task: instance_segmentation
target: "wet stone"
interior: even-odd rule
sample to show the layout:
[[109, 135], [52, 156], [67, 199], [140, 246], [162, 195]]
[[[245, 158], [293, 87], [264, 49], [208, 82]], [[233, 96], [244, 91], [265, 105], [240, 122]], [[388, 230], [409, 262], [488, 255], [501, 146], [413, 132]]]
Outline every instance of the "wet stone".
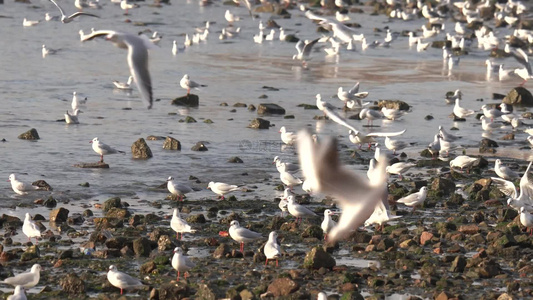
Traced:
[[286, 110], [277, 104], [271, 103], [260, 103], [258, 107], [257, 112], [259, 115], [270, 114], [279, 114], [284, 115]]
[[50, 221], [52, 222], [56, 222], [60, 223], [62, 222], [66, 222], [68, 218], [69, 210], [61, 207], [59, 208], [54, 210], [50, 212]]
[[64, 277], [60, 279], [59, 283], [62, 288], [63, 291], [70, 295], [78, 295], [85, 294], [85, 285], [84, 280], [80, 279], [76, 273], [69, 273]]
[[208, 149], [203, 142], [198, 142], [190, 149], [193, 151], [208, 151]]
[[34, 128], [31, 129], [23, 133], [18, 136], [19, 139], [30, 140], [36, 140], [40, 139], [40, 138], [36, 129]]
[[138, 140], [133, 143], [131, 147], [132, 157], [135, 159], [147, 159], [152, 157], [153, 156], [150, 148], [147, 144], [146, 142], [143, 138], [139, 138]]
[[248, 127], [254, 129], [269, 129], [270, 127], [270, 122], [267, 120], [261, 118], [257, 118], [253, 120], [252, 120]]
[[194, 107], [198, 107], [199, 105], [199, 98], [197, 95], [193, 94], [188, 94], [188, 95], [176, 98], [172, 100], [171, 104], [174, 105], [181, 106]]
[[168, 136], [167, 136], [163, 144], [163, 149], [170, 150], [181, 150], [181, 145], [180, 141], [172, 137]]

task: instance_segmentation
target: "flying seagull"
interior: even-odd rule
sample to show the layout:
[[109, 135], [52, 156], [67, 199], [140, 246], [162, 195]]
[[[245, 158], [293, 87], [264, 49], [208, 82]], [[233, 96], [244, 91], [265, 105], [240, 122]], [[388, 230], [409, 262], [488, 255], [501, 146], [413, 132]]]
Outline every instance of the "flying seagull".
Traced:
[[66, 16], [63, 10], [54, 0], [50, 0], [59, 10], [61, 14], [61, 22], [65, 24], [68, 23], [69, 23], [75, 19], [73, 18], [79, 17], [77, 16], [83, 15], [95, 17], [99, 18], [99, 16], [93, 14], [82, 12], [79, 11], [74, 13], [69, 16]]

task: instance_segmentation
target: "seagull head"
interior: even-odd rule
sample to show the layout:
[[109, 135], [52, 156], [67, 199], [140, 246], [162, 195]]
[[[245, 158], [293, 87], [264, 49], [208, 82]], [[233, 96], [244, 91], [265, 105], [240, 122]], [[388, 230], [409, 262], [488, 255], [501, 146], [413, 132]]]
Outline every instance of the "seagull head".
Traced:
[[17, 180], [16, 179], [16, 178], [15, 174], [10, 174], [8, 181], [8, 182], [13, 181]]
[[92, 141], [89, 142], [92, 143], [98, 143], [99, 141], [97, 137], [95, 137], [95, 139], [94, 137]]
[[175, 179], [171, 176], [169, 177], [168, 177], [167, 181], [171, 181]]
[[179, 247], [175, 247], [173, 251], [173, 253], [178, 253], [182, 254], [183, 250]]
[[234, 220], [230, 223], [230, 227], [240, 227], [240, 225], [238, 221], [237, 220]]

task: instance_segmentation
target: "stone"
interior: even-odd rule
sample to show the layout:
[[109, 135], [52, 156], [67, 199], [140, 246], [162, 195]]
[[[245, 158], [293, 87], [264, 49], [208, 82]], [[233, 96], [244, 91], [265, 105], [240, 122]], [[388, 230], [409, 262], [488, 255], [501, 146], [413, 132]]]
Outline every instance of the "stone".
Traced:
[[174, 247], [174, 245], [171, 239], [168, 235], [161, 235], [158, 240], [157, 245], [158, 243], [158, 250], [161, 252], [173, 249]]
[[123, 208], [119, 208], [113, 207], [106, 212], [105, 217], [110, 218], [123, 219], [127, 218], [131, 216], [130, 212], [127, 209]]
[[51, 222], [55, 222], [59, 223], [66, 222], [68, 218], [69, 210], [61, 207], [60, 208], [53, 210], [50, 212], [50, 216], [49, 218]]
[[84, 280], [80, 279], [76, 273], [70, 273], [65, 276], [62, 276], [60, 280], [59, 281], [60, 286], [61, 286], [63, 291], [70, 295], [80, 295], [85, 294], [85, 285]]
[[190, 149], [193, 151], [208, 151], [208, 149], [203, 142], [198, 142]]
[[234, 156], [236, 157], [232, 157], [229, 159], [228, 160], [229, 163], [243, 163], [242, 159], [238, 158], [240, 157]]
[[287, 296], [295, 292], [299, 289], [299, 284], [292, 280], [292, 279], [286, 277], [284, 278], [279, 278], [274, 280], [268, 287], [267, 291], [273, 294], [274, 297]]
[[141, 256], [148, 257], [151, 251], [151, 244], [149, 240], [143, 237], [137, 239], [133, 241], [133, 251], [136, 256], [139, 257]]
[[153, 156], [151, 150], [144, 139], [145, 138], [139, 138], [138, 140], [133, 143], [131, 147], [132, 157], [135, 159], [147, 159], [152, 157]]
[[483, 138], [480, 142], [480, 148], [483, 147], [490, 147], [494, 148], [495, 147], [499, 147], [498, 143], [495, 141], [487, 138]]
[[329, 269], [333, 268], [336, 264], [336, 262], [334, 258], [321, 247], [317, 246], [312, 249], [306, 253], [304, 260], [304, 267], [310, 269], [316, 269], [325, 268]]
[[123, 207], [121, 201], [122, 200], [118, 197], [112, 197], [114, 198], [110, 198], [104, 202], [103, 209], [104, 212], [106, 212], [110, 210], [112, 208], [121, 208]]
[[515, 137], [514, 133], [510, 133], [505, 135], [502, 137], [502, 140], [514, 140], [515, 138]]
[[95, 163], [83, 163], [75, 164], [72, 166], [79, 168], [109, 168], [109, 165], [106, 163], [97, 162]]
[[186, 298], [190, 296], [190, 290], [188, 285], [179, 284], [175, 283], [168, 283], [166, 284], [162, 284], [159, 288], [159, 300], [178, 300]]
[[508, 104], [512, 105], [533, 106], [533, 95], [526, 88], [520, 87], [515, 87], [509, 92], [503, 100], [502, 102]]
[[163, 149], [170, 150], [181, 150], [181, 145], [180, 141], [176, 139], [169, 136], [167, 136], [163, 144]]
[[30, 140], [36, 140], [40, 139], [40, 138], [36, 129], [34, 128], [31, 129], [23, 133], [18, 136], [19, 139]]
[[198, 223], [202, 223], [200, 224], [206, 223], [206, 220], [204, 215], [202, 214], [197, 214], [195, 215], [189, 215], [186, 219], [187, 223], [192, 223], [190, 224]]
[[40, 257], [40, 250], [37, 245], [33, 245], [33, 246], [28, 247], [24, 253], [22, 253], [20, 260], [21, 261], [30, 261], [34, 259], [36, 259]]
[[257, 112], [259, 115], [272, 114], [279, 114], [284, 115], [286, 110], [277, 104], [271, 103], [260, 103], [258, 107]]
[[431, 232], [423, 231], [420, 237], [420, 245], [425, 246], [427, 242], [431, 241], [431, 240], [434, 236]]
[[406, 102], [399, 100], [379, 100], [377, 106], [378, 104], [379, 109], [383, 108], [384, 107], [391, 109], [397, 109], [401, 110], [408, 111], [410, 107]]
[[479, 227], [475, 224], [470, 224], [468, 225], [462, 225], [460, 226], [458, 231], [463, 233], [466, 234], [472, 235], [478, 233], [479, 231]]
[[450, 272], [457, 272], [462, 273], [465, 269], [467, 262], [463, 255], [458, 255], [454, 260], [450, 268]]
[[141, 265], [140, 269], [140, 273], [143, 274], [149, 274], [156, 269], [156, 265], [154, 261], [149, 261]]
[[218, 298], [217, 297], [214, 291], [206, 284], [199, 284], [197, 290], [197, 294], [196, 292], [195, 297], [196, 299], [211, 300], [215, 300]]
[[312, 237], [316, 238], [319, 240], [323, 239], [324, 236], [323, 231], [321, 227], [316, 225], [311, 225], [305, 229], [301, 236], [305, 238]]
[[173, 99], [171, 103], [173, 105], [181, 106], [194, 107], [198, 107], [199, 105], [199, 98], [197, 95], [191, 94], [189, 94], [184, 96]]
[[445, 195], [450, 195], [455, 192], [455, 183], [452, 181], [448, 179], [442, 178], [437, 178], [432, 182], [431, 186], [431, 190], [439, 191], [443, 193]]
[[194, 123], [198, 122], [192, 117], [190, 116], [185, 117], [187, 118], [178, 121], [178, 122], [183, 123]]
[[45, 181], [43, 180], [38, 180], [34, 182], [32, 182], [33, 187], [34, 186], [40, 187], [39, 188], [40, 190], [51, 191], [54, 189]]
[[270, 127], [270, 122], [267, 120], [261, 118], [257, 118], [253, 120], [252, 120], [250, 124], [249, 123], [248, 128], [257, 129], [269, 129]]
[[58, 256], [59, 259], [64, 259], [73, 258], [73, 251], [72, 249], [68, 249], [68, 250], [61, 251], [59, 255]]
[[226, 244], [225, 243], [221, 243], [215, 250], [213, 253], [213, 257], [216, 259], [219, 259], [224, 258], [231, 253], [230, 247]]
[[57, 206], [57, 200], [56, 200], [51, 196], [49, 196], [47, 200], [44, 201], [43, 206], [44, 206], [48, 208], [53, 208]]

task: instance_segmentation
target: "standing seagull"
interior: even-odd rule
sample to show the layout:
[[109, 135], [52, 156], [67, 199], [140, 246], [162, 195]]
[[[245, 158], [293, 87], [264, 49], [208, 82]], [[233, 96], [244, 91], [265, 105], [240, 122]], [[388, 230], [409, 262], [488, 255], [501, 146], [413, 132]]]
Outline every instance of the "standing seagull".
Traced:
[[174, 178], [170, 176], [167, 180], [167, 188], [171, 194], [178, 196], [179, 201], [183, 201], [183, 199], [184, 195], [188, 193], [193, 191], [192, 188], [187, 185], [182, 183], [178, 183], [174, 182]]
[[107, 274], [107, 278], [110, 283], [114, 286], [120, 289], [120, 294], [123, 295], [123, 289], [139, 288], [143, 286], [142, 282], [139, 279], [131, 277], [131, 276], [122, 272], [118, 271], [117, 266], [111, 265]]
[[324, 212], [324, 218], [321, 224], [321, 227], [324, 233], [324, 240], [327, 240], [327, 236], [329, 231], [337, 225], [337, 223], [336, 222], [332, 220], [331, 215], [336, 214], [331, 211], [332, 210], [326, 209]]
[[74, 13], [69, 16], [66, 16], [62, 8], [53, 0], [48, 0], [51, 2], [58, 8], [60, 13], [61, 13], [61, 22], [65, 24], [68, 23], [69, 23], [75, 19], [73, 18], [75, 18], [81, 15], [91, 16], [94, 17], [99, 18], [99, 16], [92, 14], [79, 11]]
[[244, 255], [244, 242], [251, 242], [262, 237], [262, 235], [261, 234], [242, 227], [240, 225], [238, 221], [237, 220], [233, 220], [230, 224], [229, 233], [230, 237], [236, 241], [240, 243], [240, 252], [243, 253], [243, 257]]
[[288, 210], [291, 215], [295, 217], [296, 217], [296, 223], [304, 217], [316, 217], [317, 215], [312, 211], [304, 206], [300, 205], [299, 203], [295, 202], [294, 197], [295, 196], [291, 195], [287, 197], [288, 205]]
[[26, 213], [22, 228], [23, 233], [28, 237], [28, 241], [31, 242], [31, 238], [34, 237], [36, 241], [36, 244], [38, 244], [37, 238], [41, 238], [41, 232], [38, 225], [33, 221], [32, 221], [31, 217], [29, 213]]
[[187, 95], [191, 94], [190, 93], [190, 90], [194, 88], [194, 89], [198, 89], [198, 87], [207, 87], [207, 85], [199, 84], [197, 82], [190, 80], [188, 73], [187, 75], [186, 73], [180, 81], [180, 85], [182, 88], [187, 90]]
[[15, 286], [21, 286], [25, 288], [31, 288], [35, 286], [39, 283], [40, 277], [41, 266], [38, 264], [34, 264], [31, 269], [30, 272], [24, 273], [19, 274], [13, 277], [6, 278], [3, 282], [3, 283]]
[[104, 163], [103, 156], [106, 155], [120, 153], [126, 153], [123, 151], [117, 150], [99, 141], [98, 137], [96, 137], [89, 143], [92, 143], [92, 149], [97, 153], [101, 155], [100, 163]]
[[133, 76], [130, 75], [126, 83], [122, 82], [120, 82], [116, 80], [113, 81], [114, 86], [118, 89], [125, 90], [132, 90], [131, 85], [133, 82]]
[[281, 255], [281, 250], [280, 246], [277, 242], [277, 238], [278, 236], [276, 232], [277, 231], [271, 231], [269, 235], [268, 241], [266, 243], [264, 247], [264, 253], [266, 257], [265, 267], [268, 263], [269, 258], [270, 260], [275, 259], [276, 261], [276, 267], [278, 267], [278, 259]]
[[72, 109], [74, 112], [77, 108], [78, 110], [81, 104], [82, 105], [86, 103], [87, 102], [87, 98], [83, 99], [80, 99], [78, 96], [76, 91], [74, 91], [73, 94], [73, 96], [71, 104]]
[[27, 299], [26, 295], [22, 286], [18, 285], [15, 288], [13, 295], [8, 296], [6, 300], [27, 300]]
[[281, 163], [280, 166], [279, 171], [280, 175], [280, 179], [282, 182], [284, 184], [292, 190], [292, 188], [296, 185], [302, 184], [303, 182], [302, 180], [296, 177], [290, 173], [285, 169], [287, 169], [285, 163]]
[[156, 47], [150, 42], [148, 38], [142, 35], [141, 36], [108, 30], [98, 30], [86, 36], [82, 39], [82, 42], [94, 39], [95, 37], [104, 36], [106, 40], [113, 42], [118, 48], [128, 49], [128, 54], [127, 59], [130, 71], [148, 109], [152, 108], [153, 100], [152, 87], [151, 80], [148, 68], [148, 48]]
[[507, 180], [512, 180], [515, 178], [519, 177], [519, 174], [508, 167], [503, 165], [500, 159], [496, 159], [494, 168], [495, 172], [499, 177], [504, 179]]
[[11, 186], [14, 192], [20, 195], [24, 195], [28, 194], [27, 191], [30, 191], [39, 189], [39, 187], [28, 184], [25, 183], [16, 179], [16, 175], [11, 173], [8, 180], [11, 184]]
[[[197, 265], [189, 259], [189, 257], [184, 255], [182, 249], [178, 247], [177, 246], [174, 250], [174, 255], [173, 255], [171, 263], [173, 268], [177, 271], [177, 281], [179, 281], [180, 275], [180, 273], [186, 272], [190, 269], [195, 267]], [[187, 273], [184, 273], [184, 277], [186, 280], [187, 276]]]
[[533, 235], [533, 215], [524, 208], [526, 207], [521, 207], [520, 212], [520, 221], [522, 225], [526, 227], [526, 230], [531, 234], [529, 235]]
[[222, 200], [224, 200], [224, 195], [233, 191], [236, 191], [240, 189], [237, 185], [230, 185], [225, 183], [219, 182], [214, 182], [210, 181], [207, 188], [212, 190], [212, 191], [218, 195], [220, 195]]
[[455, 101], [455, 105], [453, 109], [453, 114], [459, 118], [464, 118], [475, 113], [475, 111], [461, 107], [459, 103], [461, 101], [460, 99], [456, 99]]
[[81, 110], [77, 109], [75, 109], [73, 113], [71, 113], [67, 110], [65, 114], [64, 113], [65, 121], [68, 124], [79, 124], [78, 114], [82, 112]]
[[[193, 233], [197, 230], [193, 230], [189, 224], [185, 220], [181, 218], [179, 212], [177, 208], [175, 208], [173, 212], [173, 214], [170, 225], [173, 230], [177, 233], [176, 238], [176, 239], [181, 240], [183, 237], [183, 233]], [[181, 239], [179, 236], [180, 232], [181, 234]]]
[[413, 207], [413, 212], [416, 208], [416, 206], [421, 204], [425, 201], [427, 194], [427, 187], [422, 187], [419, 191], [419, 192], [414, 193], [399, 199], [395, 202], [404, 204], [407, 206]]

